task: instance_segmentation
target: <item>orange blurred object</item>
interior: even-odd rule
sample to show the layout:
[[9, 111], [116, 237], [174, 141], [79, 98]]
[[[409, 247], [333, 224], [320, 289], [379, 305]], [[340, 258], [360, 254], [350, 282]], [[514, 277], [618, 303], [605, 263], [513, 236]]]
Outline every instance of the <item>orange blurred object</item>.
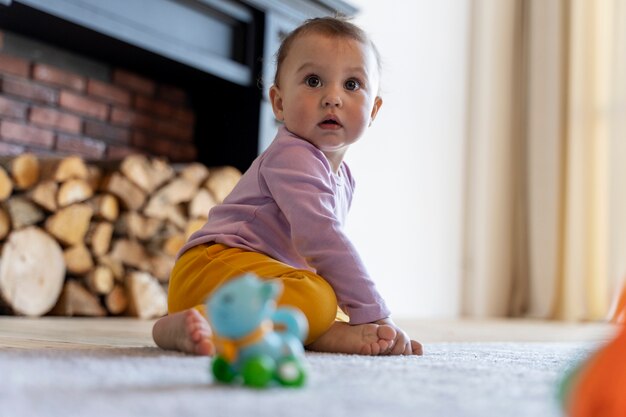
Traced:
[[571, 389], [565, 400], [565, 406], [568, 416], [575, 417], [626, 417], [626, 327], [622, 326], [617, 337], [593, 354], [581, 367], [576, 373], [572, 382]]
[[626, 321], [626, 285], [622, 290], [622, 291], [616, 305], [614, 306], [612, 315], [611, 316], [611, 322], [614, 323], [624, 324]]

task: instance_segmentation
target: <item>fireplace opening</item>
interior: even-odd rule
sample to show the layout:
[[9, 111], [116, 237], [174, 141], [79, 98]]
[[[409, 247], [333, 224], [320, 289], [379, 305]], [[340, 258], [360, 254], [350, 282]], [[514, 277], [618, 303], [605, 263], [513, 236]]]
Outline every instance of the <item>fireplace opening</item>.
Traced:
[[[196, 160], [208, 166], [231, 165], [243, 171], [247, 168], [258, 153], [259, 115], [263, 92], [256, 81], [260, 76], [262, 68], [264, 19], [260, 11], [249, 8], [253, 18], [244, 24], [225, 16], [221, 16], [232, 28], [231, 48], [228, 52], [230, 60], [250, 67], [251, 79], [247, 86], [233, 82], [211, 73], [180, 62], [30, 7], [14, 2], [8, 7], [0, 6], [0, 30], [4, 35], [4, 44], [0, 53], [20, 58], [31, 66], [41, 64], [75, 73], [79, 76], [111, 84], [116, 71], [121, 71], [183, 93], [184, 102], [172, 103], [168, 105], [190, 110], [194, 117], [185, 119], [190, 126], [180, 126], [192, 130], [193, 152], [180, 152], [182, 146], [188, 146], [184, 138], [170, 137], [170, 152], [161, 146], [162, 153], [174, 162]], [[140, 132], [144, 134], [142, 151], [149, 153], [158, 154], [156, 145], [151, 148], [152, 142], [162, 139], [148, 129]], [[96, 63], [95, 70], [87, 65], [73, 66], [67, 56], [77, 56]], [[25, 39], [52, 47], [27, 51], [19, 39]], [[167, 122], [167, 115], [158, 112], [151, 115]], [[129, 137], [129, 152], [138, 141]], [[69, 53], [55, 57], [55, 50]], [[0, 73], [0, 77], [9, 78], [12, 76]], [[220, 42], [220, 39], [211, 39], [210, 42]]]

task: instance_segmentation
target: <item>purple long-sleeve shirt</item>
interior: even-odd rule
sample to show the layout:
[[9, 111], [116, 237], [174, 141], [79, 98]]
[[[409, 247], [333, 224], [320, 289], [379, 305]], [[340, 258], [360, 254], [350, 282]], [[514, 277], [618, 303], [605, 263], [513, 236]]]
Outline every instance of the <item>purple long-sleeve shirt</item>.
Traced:
[[340, 307], [349, 315], [351, 325], [372, 322], [389, 316], [390, 312], [375, 287], [353, 245], [343, 231], [344, 221], [351, 204], [354, 187], [354, 181], [345, 162], [341, 164], [339, 171], [335, 174], [324, 154], [312, 144], [281, 127], [274, 141], [253, 163], [224, 202], [210, 210], [208, 221], [202, 228], [191, 236], [180, 253], [198, 244], [213, 242], [262, 253], [294, 267], [314, 271], [326, 279], [334, 289]]

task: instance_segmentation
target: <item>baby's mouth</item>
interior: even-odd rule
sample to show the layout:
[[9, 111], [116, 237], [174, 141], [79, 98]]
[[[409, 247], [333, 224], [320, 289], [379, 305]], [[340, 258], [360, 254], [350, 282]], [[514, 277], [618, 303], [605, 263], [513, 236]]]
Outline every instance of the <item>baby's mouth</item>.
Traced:
[[342, 127], [341, 123], [337, 120], [334, 118], [330, 117], [330, 118], [325, 119], [321, 122], [319, 124], [320, 127], [327, 129], [337, 129]]

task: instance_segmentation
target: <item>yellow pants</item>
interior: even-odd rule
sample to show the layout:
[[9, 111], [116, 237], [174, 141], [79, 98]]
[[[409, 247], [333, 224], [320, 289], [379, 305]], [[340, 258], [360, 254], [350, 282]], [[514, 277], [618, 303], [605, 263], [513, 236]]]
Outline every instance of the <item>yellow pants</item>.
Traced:
[[292, 306], [301, 310], [309, 321], [309, 333], [305, 344], [311, 343], [328, 330], [337, 317], [337, 300], [332, 287], [320, 276], [310, 271], [294, 268], [263, 254], [217, 244], [196, 246], [183, 253], [176, 263], [171, 274], [169, 286], [168, 305], [170, 313], [196, 308], [204, 313], [204, 301], [211, 292], [222, 284], [246, 272], [252, 272], [264, 279], [278, 279], [282, 281], [284, 289], [278, 301], [279, 305]]

